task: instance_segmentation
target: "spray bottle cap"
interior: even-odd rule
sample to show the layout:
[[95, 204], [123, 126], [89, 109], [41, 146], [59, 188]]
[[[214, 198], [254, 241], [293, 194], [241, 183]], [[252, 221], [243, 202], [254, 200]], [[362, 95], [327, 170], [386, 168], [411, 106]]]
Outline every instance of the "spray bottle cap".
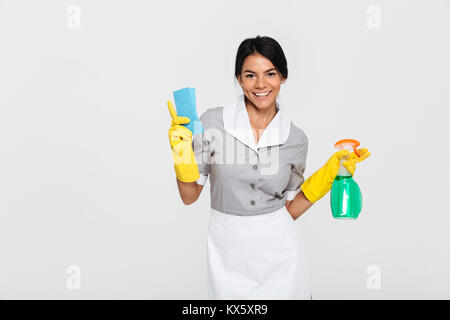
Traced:
[[358, 157], [360, 157], [361, 156], [357, 149], [357, 148], [360, 144], [360, 142], [356, 140], [352, 139], [343, 139], [335, 143], [335, 147], [340, 150], [349, 149], [353, 149], [353, 150]]

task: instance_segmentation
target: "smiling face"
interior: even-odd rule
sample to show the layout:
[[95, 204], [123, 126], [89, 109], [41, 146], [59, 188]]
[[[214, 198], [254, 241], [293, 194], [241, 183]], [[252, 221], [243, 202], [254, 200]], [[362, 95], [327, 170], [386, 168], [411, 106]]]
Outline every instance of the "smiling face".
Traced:
[[246, 97], [256, 108], [261, 109], [275, 108], [276, 100], [280, 90], [281, 84], [285, 82], [285, 80], [275, 67], [270, 60], [258, 53], [256, 53], [246, 57], [242, 67], [241, 74], [237, 76], [237, 78], [241, 86]]

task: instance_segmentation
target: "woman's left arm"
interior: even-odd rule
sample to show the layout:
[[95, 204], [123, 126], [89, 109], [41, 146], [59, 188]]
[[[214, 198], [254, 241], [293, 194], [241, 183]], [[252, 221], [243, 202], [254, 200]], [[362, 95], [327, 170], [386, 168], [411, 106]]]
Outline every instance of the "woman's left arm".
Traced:
[[[365, 160], [370, 154], [367, 148], [357, 150], [361, 153], [357, 156], [353, 151], [350, 155], [348, 150], [342, 150], [335, 152], [325, 165], [306, 180], [301, 186], [302, 191], [298, 193], [292, 201], [286, 201], [286, 208], [293, 218], [295, 220], [308, 209], [317, 201], [323, 197], [331, 188], [334, 180], [339, 170], [341, 158], [346, 160], [343, 163], [344, 166], [350, 173], [353, 176], [356, 167], [356, 163]], [[306, 192], [308, 197], [303, 194]]]
[[292, 201], [287, 201], [286, 204], [286, 208], [293, 218], [295, 220], [299, 217], [310, 208], [313, 204], [313, 203], [308, 200], [303, 193], [303, 191], [300, 191], [295, 197]]

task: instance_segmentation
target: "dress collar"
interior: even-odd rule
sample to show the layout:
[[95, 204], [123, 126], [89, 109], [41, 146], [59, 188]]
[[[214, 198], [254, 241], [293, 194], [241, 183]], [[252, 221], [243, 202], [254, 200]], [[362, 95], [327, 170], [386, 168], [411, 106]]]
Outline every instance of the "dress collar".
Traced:
[[290, 130], [290, 120], [277, 102], [276, 104], [278, 111], [264, 131], [257, 144], [256, 144], [247, 111], [245, 105], [245, 97], [243, 94], [223, 108], [223, 116], [224, 128], [225, 130], [243, 143], [257, 152], [259, 148], [284, 144], [288, 138]]

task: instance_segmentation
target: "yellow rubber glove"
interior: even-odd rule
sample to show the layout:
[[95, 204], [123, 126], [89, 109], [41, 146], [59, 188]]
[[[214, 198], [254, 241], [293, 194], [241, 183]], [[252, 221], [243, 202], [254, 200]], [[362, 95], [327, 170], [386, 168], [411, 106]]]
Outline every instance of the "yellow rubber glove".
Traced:
[[360, 154], [359, 158], [358, 155], [353, 152], [349, 155], [345, 158], [347, 159], [342, 163], [345, 167], [351, 174], [353, 177], [356, 167], [356, 163], [360, 162], [364, 160], [371, 155], [367, 148], [362, 148], [364, 149], [358, 149], [358, 153], [360, 153]]
[[174, 107], [171, 101], [167, 101], [168, 107], [172, 119], [168, 134], [174, 162], [174, 166], [177, 179], [183, 182], [194, 182], [200, 178], [200, 176], [196, 160], [192, 147], [192, 132], [180, 124], [185, 124], [190, 122], [190, 119], [186, 117], [179, 117], [176, 112]]
[[365, 159], [371, 154], [365, 149], [358, 149], [361, 155], [360, 159], [354, 152], [351, 155], [349, 150], [341, 150], [333, 154], [324, 166], [317, 171], [312, 175], [301, 185], [301, 189], [308, 200], [313, 203], [317, 201], [327, 194], [331, 188], [335, 178], [339, 171], [341, 159], [344, 160], [343, 165], [353, 175], [356, 167], [356, 163]]

